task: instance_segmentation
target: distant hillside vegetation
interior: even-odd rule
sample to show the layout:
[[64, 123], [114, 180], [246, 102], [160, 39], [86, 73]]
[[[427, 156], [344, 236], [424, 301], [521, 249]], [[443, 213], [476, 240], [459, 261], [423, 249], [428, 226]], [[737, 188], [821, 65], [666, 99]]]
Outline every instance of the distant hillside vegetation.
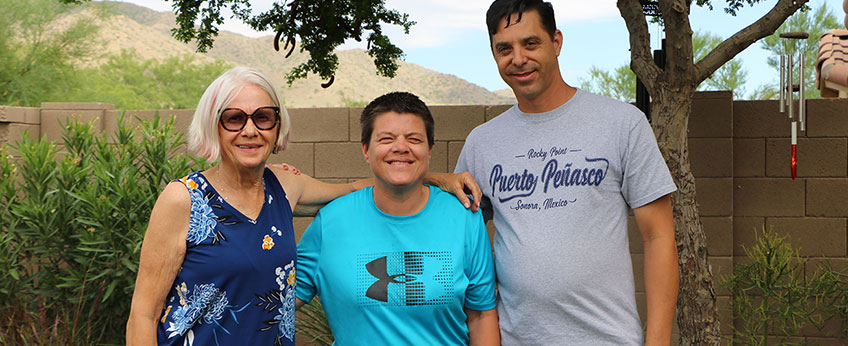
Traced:
[[452, 75], [440, 73], [418, 65], [401, 61], [397, 76], [393, 79], [376, 76], [374, 63], [364, 50], [357, 49], [337, 51], [340, 64], [334, 83], [328, 90], [320, 87], [322, 81], [315, 77], [297, 81], [290, 87], [285, 84], [284, 76], [290, 69], [306, 59], [306, 53], [300, 53], [299, 46], [289, 58], [273, 49], [273, 36], [251, 38], [222, 30], [208, 54], [196, 54], [194, 44], [183, 44], [171, 37], [170, 32], [176, 22], [171, 12], [157, 12], [147, 8], [127, 3], [116, 2], [90, 3], [85, 6], [102, 6], [115, 15], [101, 19], [100, 39], [104, 45], [104, 54], [117, 54], [123, 49], [133, 49], [144, 59], [161, 59], [189, 54], [197, 55], [198, 61], [205, 62], [220, 59], [235, 65], [242, 65], [256, 68], [267, 74], [277, 85], [288, 107], [322, 107], [363, 105], [374, 98], [386, 92], [400, 90], [413, 92], [429, 104], [451, 104], [456, 105], [479, 104], [510, 104], [514, 102], [514, 97], [499, 95]]
[[[507, 88], [508, 89], [500, 89], [492, 91], [495, 94], [502, 97], [502, 98], [506, 98], [512, 100], [514, 100], [514, 94], [512, 90]], [[513, 102], [508, 102], [511, 103], [515, 103]]]

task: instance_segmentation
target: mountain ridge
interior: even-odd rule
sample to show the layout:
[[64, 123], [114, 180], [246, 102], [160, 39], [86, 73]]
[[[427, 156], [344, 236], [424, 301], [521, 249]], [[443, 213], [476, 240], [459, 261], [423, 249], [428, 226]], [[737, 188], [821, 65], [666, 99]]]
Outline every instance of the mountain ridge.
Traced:
[[372, 60], [363, 49], [337, 50], [339, 65], [333, 85], [326, 89], [320, 87], [322, 80], [311, 73], [308, 78], [295, 81], [289, 86], [285, 81], [285, 75], [293, 67], [306, 61], [308, 52], [300, 52], [299, 44], [290, 58], [285, 58], [284, 53], [273, 50], [273, 36], [253, 38], [226, 31], [220, 31], [212, 48], [207, 54], [195, 53], [195, 43], [182, 43], [171, 37], [170, 30], [175, 26], [175, 15], [169, 12], [158, 12], [148, 8], [128, 3], [108, 2], [92, 3], [86, 6], [101, 6], [112, 15], [100, 18], [99, 39], [104, 44], [103, 55], [119, 54], [122, 49], [133, 49], [141, 58], [162, 60], [173, 56], [194, 55], [199, 62], [210, 62], [217, 59], [236, 65], [254, 67], [266, 74], [278, 88], [287, 107], [320, 107], [361, 106], [378, 96], [391, 91], [409, 91], [419, 96], [427, 103], [433, 105], [514, 104], [514, 98], [493, 92], [455, 76], [428, 69], [416, 64], [400, 61], [396, 77], [392, 79], [378, 76]]

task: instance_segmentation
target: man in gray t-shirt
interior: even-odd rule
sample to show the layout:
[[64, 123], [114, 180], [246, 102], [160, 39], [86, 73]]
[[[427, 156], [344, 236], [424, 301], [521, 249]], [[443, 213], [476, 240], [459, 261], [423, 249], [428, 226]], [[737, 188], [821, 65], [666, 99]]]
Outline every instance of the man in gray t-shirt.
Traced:
[[[562, 44], [562, 33], [555, 28], [552, 6], [539, 0], [497, 0], [491, 6], [487, 15], [492, 51], [502, 78], [514, 91], [518, 104], [497, 117], [473, 130], [467, 139], [457, 164], [456, 172], [468, 171], [480, 185], [484, 196], [482, 206], [492, 212], [496, 229], [494, 244], [499, 292], [498, 310], [503, 345], [640, 345], [668, 345], [678, 286], [677, 257], [671, 206], [668, 195], [676, 189], [644, 115], [633, 106], [573, 88], [562, 80], [557, 60]], [[647, 329], [644, 338], [636, 309], [633, 274], [627, 235], [627, 217], [632, 209], [645, 247], [644, 261], [647, 304]]]

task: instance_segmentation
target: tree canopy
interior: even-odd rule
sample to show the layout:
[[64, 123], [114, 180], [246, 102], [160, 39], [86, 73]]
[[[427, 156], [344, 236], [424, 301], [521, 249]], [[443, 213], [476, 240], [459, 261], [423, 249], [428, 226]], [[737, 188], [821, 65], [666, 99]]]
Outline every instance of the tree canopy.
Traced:
[[94, 34], [98, 29], [92, 18], [83, 18], [59, 27], [49, 25], [73, 8], [60, 4], [53, 0], [32, 0], [28, 1], [0, 0], [0, 7], [4, 12], [0, 19], [0, 104], [29, 106], [56, 97], [63, 91], [73, 86], [74, 64], [90, 57]]
[[[299, 43], [301, 51], [309, 52], [310, 58], [287, 73], [286, 78], [290, 85], [295, 79], [306, 78], [309, 73], [314, 73], [328, 81], [321, 86], [327, 87], [332, 84], [339, 62], [334, 50], [348, 39], [367, 42], [367, 53], [373, 58], [379, 76], [394, 77], [398, 68], [397, 60], [403, 57], [403, 52], [383, 33], [382, 24], [400, 25], [406, 34], [415, 22], [410, 20], [408, 15], [386, 8], [383, 0], [298, 0], [275, 2], [270, 10], [253, 14], [249, 0], [211, 0], [207, 1], [185, 0], [172, 0], [178, 28], [172, 30], [173, 36], [183, 42], [197, 41], [198, 52], [205, 52], [212, 47], [220, 25], [224, 20], [222, 9], [230, 9], [234, 17], [242, 21], [255, 30], [276, 32], [273, 49], [286, 51], [287, 58]], [[91, 0], [58, 0], [65, 3], [80, 3]]]
[[[627, 102], [634, 102], [636, 98], [636, 76], [627, 64], [623, 64], [612, 71], [605, 71], [594, 65], [589, 72], [589, 78], [580, 81], [581, 88], [598, 94], [618, 99]], [[742, 95], [745, 91], [744, 85], [747, 72], [742, 66], [742, 62], [737, 59], [733, 59], [718, 70], [698, 87], [699, 90], [731, 90], [736, 95]], [[693, 51], [696, 59], [700, 59], [721, 42], [721, 37], [707, 32], [695, 32], [692, 39]]]
[[634, 102], [636, 99], [636, 76], [627, 64], [624, 64], [611, 71], [606, 71], [596, 66], [592, 66], [589, 71], [589, 77], [578, 82], [580, 88], [597, 94], [617, 99], [626, 102]]

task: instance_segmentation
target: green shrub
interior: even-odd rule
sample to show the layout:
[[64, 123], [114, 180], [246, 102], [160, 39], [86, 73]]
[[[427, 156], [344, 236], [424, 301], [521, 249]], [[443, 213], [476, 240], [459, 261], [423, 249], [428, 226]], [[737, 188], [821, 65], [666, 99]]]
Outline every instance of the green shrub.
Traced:
[[767, 345], [776, 340], [775, 345], [792, 345], [789, 337], [798, 335], [801, 329], [807, 326], [820, 327], [821, 319], [815, 318], [822, 287], [820, 277], [805, 278], [804, 271], [805, 260], [799, 256], [799, 252], [784, 238], [764, 229], [757, 236], [757, 241], [753, 247], [744, 249], [749, 261], [748, 263], [737, 265], [732, 275], [724, 280], [723, 284], [731, 291], [731, 310], [740, 323], [733, 327], [734, 333], [733, 342], [744, 345]]
[[840, 323], [841, 337], [848, 336], [848, 267], [845, 267], [840, 271], [833, 268], [833, 264], [828, 261], [821, 270], [820, 289], [820, 300], [823, 307], [823, 313], [829, 318], [836, 318]]
[[26, 135], [11, 148], [21, 157], [17, 160], [10, 157], [7, 149], [0, 149], [0, 263], [0, 344], [12, 345], [99, 344], [122, 344], [136, 274], [141, 243], [152, 206], [166, 182], [201, 167], [201, 163], [179, 152], [184, 143], [182, 134], [174, 132], [174, 120], [164, 121], [157, 116], [151, 122], [139, 119], [140, 125], [133, 129], [121, 119], [116, 133], [111, 136], [95, 134], [92, 124], [71, 120], [64, 124], [64, 146], [61, 150], [47, 139], [32, 140]]

